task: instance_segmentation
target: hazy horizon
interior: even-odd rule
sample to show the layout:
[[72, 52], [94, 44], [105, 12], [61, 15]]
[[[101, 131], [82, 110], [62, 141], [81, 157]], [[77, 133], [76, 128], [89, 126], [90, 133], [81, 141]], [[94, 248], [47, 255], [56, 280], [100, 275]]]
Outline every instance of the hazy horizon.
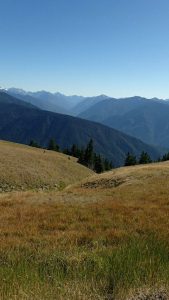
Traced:
[[120, 99], [125, 98], [131, 98], [136, 97], [145, 98], [149, 100], [154, 99], [164, 100], [168, 100], [169, 98], [169, 97], [163, 98], [159, 98], [155, 96], [153, 97], [147, 97], [140, 95], [136, 95], [122, 96], [116, 97], [112, 95], [108, 95], [103, 93], [98, 94], [86, 95], [71, 93], [73, 94], [67, 94], [67, 93], [56, 90], [54, 90], [52, 91], [43, 89], [39, 90], [38, 89], [32, 90], [27, 90], [21, 87], [17, 87], [11, 86], [13, 87], [7, 87], [0, 85], [0, 90], [4, 90], [3, 89], [8, 91], [10, 89], [14, 89], [23, 91], [27, 93], [45, 92], [53, 94], [61, 94], [68, 97], [75, 96], [87, 98], [88, 97], [95, 97], [104, 96], [110, 98]]

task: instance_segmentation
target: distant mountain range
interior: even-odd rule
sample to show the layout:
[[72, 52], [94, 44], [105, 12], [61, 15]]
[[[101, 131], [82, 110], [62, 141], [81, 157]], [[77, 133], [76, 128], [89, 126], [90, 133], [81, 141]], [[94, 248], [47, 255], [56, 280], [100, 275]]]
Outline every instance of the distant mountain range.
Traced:
[[148, 152], [154, 160], [156, 159], [164, 152], [159, 148], [148, 145], [137, 139], [127, 135], [119, 131], [98, 123], [66, 115], [41, 110], [30, 104], [15, 98], [2, 91], [0, 93], [0, 139], [2, 139], [22, 143], [29, 144], [30, 140], [33, 139], [43, 146], [47, 146], [50, 138], [54, 138], [61, 147], [63, 149], [69, 147], [74, 143], [80, 146], [86, 146], [86, 145], [91, 137], [94, 142], [94, 147], [96, 152], [111, 160], [117, 166], [122, 165], [128, 151], [139, 156], [143, 150]]
[[74, 116], [88, 120], [101, 123], [112, 128], [117, 129], [127, 134], [142, 140], [143, 142], [154, 145], [169, 148], [169, 100], [163, 100], [155, 98], [151, 99], [148, 99], [136, 96], [136, 97], [117, 99], [102, 95], [94, 97], [70, 96], [66, 96], [59, 93], [55, 93], [53, 94], [45, 91], [37, 92], [26, 92], [23, 90], [13, 88], [6, 91], [10, 94], [41, 109]]
[[79, 117], [89, 120], [96, 121], [113, 128], [115, 128], [125, 133], [136, 137], [147, 143], [158, 145], [169, 148], [169, 100], [151, 99], [147, 99], [139, 97], [132, 97], [134, 98], [118, 99], [108, 99], [104, 101], [99, 102], [80, 114], [79, 113]]
[[24, 101], [32, 104], [44, 110], [75, 116], [79, 114], [94, 104], [108, 98], [107, 96], [103, 95], [102, 95], [95, 97], [87, 97], [72, 95], [74, 96], [67, 96], [57, 92], [58, 93], [52, 93], [45, 91], [31, 92], [27, 92], [21, 89], [11, 88], [7, 90], [8, 94], [9, 94], [15, 97]]

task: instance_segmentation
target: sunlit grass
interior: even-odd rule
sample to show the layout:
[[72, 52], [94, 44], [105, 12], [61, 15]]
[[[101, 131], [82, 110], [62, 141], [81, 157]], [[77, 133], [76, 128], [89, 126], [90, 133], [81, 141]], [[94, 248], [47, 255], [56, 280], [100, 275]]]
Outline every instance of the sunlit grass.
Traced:
[[163, 241], [157, 240], [155, 236], [151, 235], [143, 239], [139, 238], [132, 238], [117, 247], [108, 247], [91, 248], [84, 244], [83, 246], [76, 246], [76, 248], [69, 250], [69, 253], [56, 249], [45, 251], [39, 245], [38, 249], [31, 247], [30, 249], [21, 246], [11, 249], [6, 252], [0, 251], [1, 263], [1, 270], [0, 274], [1, 286], [1, 296], [5, 299], [10, 299], [16, 295], [19, 297], [21, 291], [30, 297], [32, 295], [40, 299], [56, 299], [65, 295], [66, 299], [76, 299], [81, 294], [82, 299], [104, 299], [109, 296], [114, 297], [124, 297], [126, 291], [148, 285], [149, 287], [156, 286], [167, 285], [169, 278], [169, 256], [168, 258], [169, 249], [168, 244]]
[[[153, 170], [149, 170], [124, 169], [125, 176], [131, 176], [128, 182], [114, 188], [100, 185], [96, 188], [76, 186], [67, 190], [58, 192], [20, 192], [0, 195], [0, 299], [100, 299], [115, 299], [120, 300], [128, 299], [128, 295], [137, 289], [148, 288], [168, 288], [169, 278], [169, 175], [166, 163], [163, 168], [158, 166]], [[99, 180], [103, 177], [110, 183], [110, 179], [114, 178], [112, 172], [103, 175], [94, 177], [90, 180]]]
[[39, 149], [22, 145], [6, 142], [0, 141], [0, 192], [9, 192], [19, 190], [44, 190], [56, 189], [61, 190], [66, 186], [70, 184], [74, 183], [80, 180], [93, 174], [92, 171], [77, 163], [77, 159], [71, 157], [71, 158], [61, 153]]

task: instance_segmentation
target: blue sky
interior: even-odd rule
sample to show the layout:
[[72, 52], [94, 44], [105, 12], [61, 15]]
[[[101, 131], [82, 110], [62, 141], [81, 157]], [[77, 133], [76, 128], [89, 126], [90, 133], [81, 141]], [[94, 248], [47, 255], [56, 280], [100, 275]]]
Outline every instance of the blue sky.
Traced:
[[60, 91], [66, 94], [73, 94], [90, 95], [105, 94], [115, 97], [121, 97], [137, 95], [151, 97], [169, 98], [169, 0], [163, 0], [0, 0], [0, 85], [6, 87], [18, 87], [33, 91], [38, 90]]

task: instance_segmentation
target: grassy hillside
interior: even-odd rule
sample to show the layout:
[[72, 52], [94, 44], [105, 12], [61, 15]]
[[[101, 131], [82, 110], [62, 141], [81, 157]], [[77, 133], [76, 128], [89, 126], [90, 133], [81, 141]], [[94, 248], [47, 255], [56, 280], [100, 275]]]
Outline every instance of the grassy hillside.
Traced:
[[[134, 193], [136, 190], [137, 184], [142, 185], [140, 184], [144, 185], [145, 190], [150, 188], [150, 183], [154, 185], [158, 182], [158, 187], [159, 185], [161, 180], [167, 180], [167, 179], [169, 175], [169, 162], [163, 162], [159, 163], [156, 163], [126, 167], [119, 168], [112, 170], [113, 171], [103, 173], [99, 175], [95, 175], [86, 180], [82, 184], [83, 187], [89, 187], [93, 189], [94, 188], [98, 188], [100, 189], [118, 187], [122, 186], [127, 190], [129, 186], [133, 186], [131, 187], [134, 188]], [[164, 186], [161, 186], [160, 190], [163, 190]], [[155, 193], [157, 193], [156, 188], [154, 192]], [[151, 183], [149, 180], [152, 179]]]
[[[160, 290], [169, 290], [169, 181], [169, 162], [122, 168], [99, 175], [93, 175], [88, 179], [83, 179], [82, 182], [69, 187], [62, 191], [38, 192], [23, 192], [4, 194], [0, 194], [0, 232], [1, 236], [0, 251], [0, 299], [60, 299], [97, 300], [113, 299], [117, 300], [142, 299], [160, 299], [165, 300], [169, 298]], [[145, 291], [158, 290], [157, 295], [164, 295], [158, 298], [144, 297]], [[40, 150], [25, 148], [31, 154]], [[141, 298], [134, 298], [138, 291], [141, 293]], [[56, 153], [48, 153], [53, 157]]]
[[0, 192], [5, 191], [19, 190], [32, 189], [47, 189], [54, 188], [59, 189], [65, 187], [66, 185], [74, 183], [92, 174], [92, 171], [84, 167], [76, 162], [76, 159], [67, 156], [63, 154], [45, 150], [17, 144], [1, 141], [0, 142]]

